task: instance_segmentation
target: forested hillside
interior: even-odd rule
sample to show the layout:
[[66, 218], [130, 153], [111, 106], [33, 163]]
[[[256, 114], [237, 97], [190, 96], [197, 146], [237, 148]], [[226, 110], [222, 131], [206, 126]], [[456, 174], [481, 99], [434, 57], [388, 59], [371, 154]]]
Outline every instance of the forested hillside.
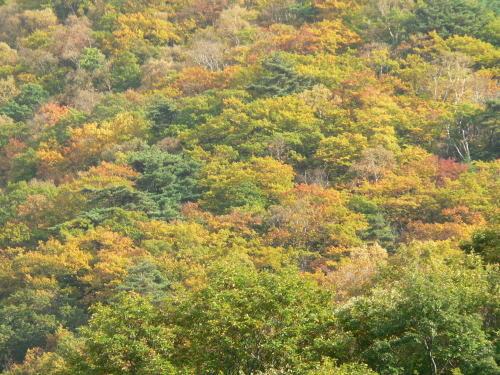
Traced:
[[0, 0], [0, 374], [7, 375], [500, 375], [499, 312], [499, 140], [500, 4], [498, 0]]

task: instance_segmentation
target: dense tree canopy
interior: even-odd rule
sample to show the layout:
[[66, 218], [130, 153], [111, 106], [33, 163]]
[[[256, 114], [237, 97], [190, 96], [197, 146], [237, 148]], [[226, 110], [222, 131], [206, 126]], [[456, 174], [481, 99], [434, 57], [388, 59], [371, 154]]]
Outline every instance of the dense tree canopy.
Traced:
[[14, 375], [499, 375], [498, 314], [499, 242], [499, 114], [500, 22], [498, 0], [0, 0], [0, 374]]

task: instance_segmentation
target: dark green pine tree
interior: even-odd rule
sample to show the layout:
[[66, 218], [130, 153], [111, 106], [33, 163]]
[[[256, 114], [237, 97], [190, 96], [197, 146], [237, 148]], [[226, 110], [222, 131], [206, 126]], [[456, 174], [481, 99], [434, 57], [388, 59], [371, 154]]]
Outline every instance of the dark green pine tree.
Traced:
[[130, 166], [142, 174], [136, 181], [135, 186], [137, 190], [147, 193], [152, 200], [159, 206], [159, 211], [149, 214], [151, 216], [167, 220], [175, 218], [178, 214], [180, 205], [189, 201], [196, 201], [198, 195], [195, 190], [196, 184], [196, 176], [199, 166], [197, 162], [184, 155], [180, 155], [163, 152], [157, 146], [149, 147], [142, 151], [131, 154], [128, 161]]
[[493, 228], [487, 228], [475, 232], [472, 236], [470, 241], [463, 242], [460, 246], [460, 248], [468, 253], [473, 252], [480, 255], [486, 263], [500, 263], [500, 230]]
[[411, 32], [416, 32], [427, 33], [434, 30], [442, 37], [446, 38], [453, 35], [466, 35], [480, 37], [484, 27], [488, 24], [492, 17], [492, 13], [476, 0], [425, 0], [415, 11], [415, 16], [408, 26]]
[[101, 189], [86, 189], [82, 192], [89, 194], [89, 207], [100, 210], [107, 209], [111, 209], [117, 207], [132, 211], [138, 211], [149, 212], [157, 209], [157, 205], [155, 201], [145, 193], [141, 191], [137, 191], [125, 186], [112, 186]]
[[27, 84], [21, 87], [21, 92], [16, 96], [8, 101], [4, 106], [0, 107], [0, 114], [9, 116], [16, 121], [23, 121], [31, 117], [33, 113], [33, 111], [43, 104], [48, 99], [48, 93], [40, 85], [34, 84]]
[[308, 78], [301, 75], [288, 64], [285, 61], [279, 54], [273, 54], [270, 58], [262, 62], [262, 66], [264, 70], [263, 74], [257, 78], [256, 82], [248, 86], [246, 89], [256, 96], [284, 96], [303, 91], [311, 87], [313, 82]]
[[487, 102], [484, 110], [475, 118], [475, 132], [477, 136], [475, 147], [471, 152], [472, 154], [472, 158], [476, 160], [493, 160], [500, 157], [500, 121], [499, 117], [500, 109], [500, 99], [496, 98]]
[[176, 118], [178, 111], [176, 104], [171, 98], [167, 98], [163, 96], [158, 95], [151, 98], [146, 108], [146, 113], [147, 117], [152, 123], [151, 131], [153, 140], [159, 140], [168, 135], [168, 127], [173, 123]]
[[144, 297], [148, 297], [153, 301], [158, 302], [165, 297], [165, 293], [171, 288], [171, 282], [162, 273], [158, 268], [158, 266], [151, 260], [146, 258], [141, 260], [135, 265], [128, 269], [128, 276], [124, 283], [119, 286], [118, 289], [139, 294]]
[[356, 212], [364, 214], [369, 224], [368, 228], [360, 233], [361, 238], [365, 241], [372, 242], [372, 243], [376, 242], [388, 250], [392, 250], [394, 246], [395, 236], [379, 207], [373, 202], [362, 196], [357, 195], [353, 197], [349, 202], [349, 207]]

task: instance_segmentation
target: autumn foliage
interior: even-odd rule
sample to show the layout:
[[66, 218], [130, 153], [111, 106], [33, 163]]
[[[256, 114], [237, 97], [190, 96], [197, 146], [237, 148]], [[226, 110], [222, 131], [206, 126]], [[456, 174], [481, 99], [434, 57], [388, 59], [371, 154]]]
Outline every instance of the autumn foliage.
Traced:
[[494, 1], [467, 0], [0, 0], [0, 374], [7, 375], [495, 375], [499, 373], [498, 331], [499, 195], [499, 7]]

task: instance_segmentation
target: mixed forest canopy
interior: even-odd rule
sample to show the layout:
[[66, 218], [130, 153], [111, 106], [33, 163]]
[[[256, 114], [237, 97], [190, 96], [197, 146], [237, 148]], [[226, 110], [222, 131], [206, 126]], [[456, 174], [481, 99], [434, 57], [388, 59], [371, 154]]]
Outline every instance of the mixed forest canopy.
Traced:
[[7, 375], [500, 375], [499, 310], [499, 142], [500, 4], [499, 0], [0, 0], [0, 374]]

